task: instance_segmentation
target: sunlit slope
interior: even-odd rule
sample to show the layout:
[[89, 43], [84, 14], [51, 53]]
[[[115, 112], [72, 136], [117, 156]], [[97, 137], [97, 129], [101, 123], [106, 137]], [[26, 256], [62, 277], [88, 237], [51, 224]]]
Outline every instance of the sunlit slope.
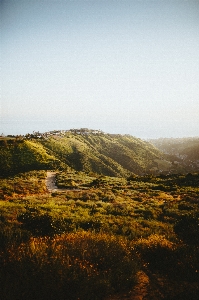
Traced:
[[53, 138], [53, 137], [49, 139], [44, 142], [45, 147], [52, 151], [60, 160], [72, 168], [78, 171], [93, 172], [106, 175], [115, 176], [128, 176], [128, 170], [126, 170], [116, 161], [105, 155], [99, 151], [95, 147], [91, 145], [83, 138], [79, 136], [72, 135], [68, 137], [58, 138]]
[[74, 132], [67, 132], [64, 134], [53, 134], [47, 137], [43, 134], [41, 137], [33, 136], [24, 137], [19, 139], [15, 138], [9, 140], [5, 138], [0, 140], [0, 166], [2, 175], [7, 174], [32, 170], [64, 168], [68, 166], [77, 171], [92, 172], [105, 175], [112, 176], [126, 177], [133, 173], [139, 175], [147, 173], [168, 172], [171, 167], [171, 163], [167, 160], [162, 152], [149, 143], [129, 135], [116, 135], [100, 133], [96, 134], [91, 132], [83, 133], [79, 134]]
[[[53, 136], [42, 141], [43, 145], [48, 149], [59, 159], [63, 162], [76, 170], [80, 171], [101, 173], [101, 174], [113, 176], [126, 176], [131, 173], [140, 174], [148, 172], [153, 168], [157, 168], [158, 166], [157, 160], [164, 161], [162, 153], [152, 145], [140, 139], [127, 135], [94, 134], [93, 133], [85, 134], [68, 133], [64, 136]], [[165, 161], [167, 166], [169, 163]]]
[[15, 139], [11, 140], [5, 140], [1, 140], [0, 147], [0, 175], [6, 175], [12, 173], [43, 169], [52, 168], [57, 164], [57, 160], [54, 155], [49, 155], [44, 148], [42, 144], [36, 141], [20, 140]]

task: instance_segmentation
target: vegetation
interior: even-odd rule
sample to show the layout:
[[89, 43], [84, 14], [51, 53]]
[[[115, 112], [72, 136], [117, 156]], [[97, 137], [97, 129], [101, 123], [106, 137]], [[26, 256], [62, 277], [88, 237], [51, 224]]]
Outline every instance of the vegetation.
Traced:
[[[132, 298], [143, 297], [147, 300], [166, 299], [193, 299], [198, 299], [199, 288], [199, 175], [196, 171], [198, 164], [198, 139], [164, 141], [162, 140], [151, 141], [157, 148], [149, 143], [128, 135], [113, 135], [83, 128], [66, 131], [55, 131], [42, 134], [38, 132], [24, 136], [0, 137], [0, 300], [35, 299], [50, 300], [128, 299], [128, 292], [132, 293]], [[54, 170], [56, 187], [50, 192], [46, 186], [47, 170]], [[140, 275], [147, 277], [144, 295], [139, 295], [143, 289], [139, 287]]]
[[154, 167], [158, 166], [156, 159], [166, 162], [165, 163], [164, 169], [170, 167], [169, 162], [163, 159], [162, 154], [150, 144], [132, 136], [122, 135], [115, 135], [100, 133], [95, 134], [93, 133], [79, 133], [69, 132], [62, 136], [52, 136], [49, 138], [42, 141], [42, 144], [49, 149], [66, 164], [77, 171], [92, 172], [110, 176], [118, 176], [125, 177], [131, 173], [142, 174]]
[[149, 140], [150, 144], [151, 143], [161, 151], [168, 155], [168, 159], [174, 162], [179, 165], [179, 164], [188, 172], [196, 172], [198, 171], [199, 163], [199, 140], [198, 136], [193, 138], [164, 138]]
[[34, 170], [50, 169], [58, 165], [58, 161], [54, 156], [47, 153], [47, 152], [41, 144], [35, 140], [30, 140], [15, 138], [9, 139], [5, 138], [0, 140], [0, 176], [6, 176], [4, 175], [14, 174], [27, 171]]
[[196, 299], [199, 292], [199, 237], [198, 233], [199, 215], [199, 173], [183, 175], [178, 174], [137, 176], [133, 174], [126, 177], [112, 177], [91, 173], [78, 172], [68, 168], [64, 171], [57, 171], [56, 180], [57, 186], [61, 188], [50, 193], [46, 190], [45, 183], [46, 171], [30, 171], [2, 178], [1, 183], [0, 218], [0, 298], [10, 300], [25, 299], [56, 299], [60, 300], [85, 299], [111, 299], [112, 295], [118, 294], [121, 300], [128, 291], [134, 291], [141, 270], [150, 279], [145, 298], [150, 299]]
[[173, 165], [171, 161], [161, 152], [151, 144], [147, 142], [129, 135], [106, 134], [100, 131], [95, 131], [84, 129], [76, 130], [64, 131], [66, 132], [56, 131], [42, 134], [38, 132], [21, 137], [4, 137], [0, 138], [0, 176], [15, 174], [19, 172], [24, 172], [32, 170], [53, 169], [65, 170], [67, 168], [71, 168], [76, 171], [91, 172], [109, 176], [126, 177], [133, 173], [139, 175], [150, 173], [156, 174], [157, 173], [180, 172], [185, 170], [179, 165]]
[[[5, 295], [5, 299], [83, 299], [103, 299], [107, 294], [123, 290], [128, 289], [134, 284], [137, 268], [137, 264], [130, 248], [124, 241], [102, 234], [92, 234], [88, 232], [77, 232], [51, 238], [47, 237], [39, 238], [30, 238], [28, 242], [21, 244], [17, 247], [10, 249], [7, 255], [2, 257], [1, 270], [1, 276], [2, 280], [1, 289], [1, 295]], [[9, 286], [6, 284], [9, 280]]]

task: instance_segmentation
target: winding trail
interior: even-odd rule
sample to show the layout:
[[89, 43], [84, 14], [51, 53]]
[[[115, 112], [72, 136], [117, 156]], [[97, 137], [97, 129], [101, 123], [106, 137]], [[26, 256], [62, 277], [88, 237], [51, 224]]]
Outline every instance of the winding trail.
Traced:
[[76, 188], [67, 188], [69, 189], [63, 188], [58, 188], [56, 185], [56, 176], [57, 172], [55, 172], [47, 171], [46, 182], [46, 187], [48, 191], [48, 192], [52, 193], [53, 192], [59, 192], [76, 191], [80, 191], [80, 189]]
[[56, 172], [53, 172], [47, 171], [46, 184], [46, 186], [49, 192], [59, 191], [60, 189], [56, 186], [55, 182], [56, 184]]

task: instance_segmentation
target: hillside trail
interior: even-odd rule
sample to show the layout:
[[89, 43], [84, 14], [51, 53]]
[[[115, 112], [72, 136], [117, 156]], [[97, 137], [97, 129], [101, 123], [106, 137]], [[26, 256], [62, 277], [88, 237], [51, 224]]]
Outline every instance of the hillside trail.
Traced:
[[[176, 298], [175, 296], [175, 292], [179, 290], [179, 285], [178, 287], [179, 282], [173, 282], [173, 281], [158, 275], [159, 274], [154, 274], [149, 271], [141, 270], [137, 273], [137, 282], [135, 286], [133, 288], [128, 294], [126, 293], [115, 295], [110, 296], [105, 299], [106, 300], [155, 300], [172, 299], [170, 300], [178, 299], [178, 295]], [[181, 284], [183, 288], [183, 284], [181, 283]]]
[[150, 281], [148, 276], [147, 275], [144, 271], [139, 271], [137, 275], [137, 282], [132, 291], [131, 291], [127, 294], [122, 294], [108, 297], [106, 300], [139, 300], [150, 299], [147, 297], [149, 285]]
[[62, 188], [58, 188], [56, 185], [56, 176], [57, 172], [47, 171], [47, 174], [45, 182], [46, 182], [46, 187], [48, 191], [48, 192], [52, 193], [53, 192], [59, 192], [76, 191], [80, 191], [80, 189], [76, 188], [75, 189], [73, 188], [69, 189], [71, 188], [66, 189]]
[[53, 172], [47, 171], [46, 182], [46, 186], [48, 191], [51, 192], [57, 191], [60, 190], [56, 185], [56, 172]]
[[[144, 298], [147, 297], [149, 286], [149, 278], [145, 272], [143, 271], [139, 271], [137, 275], [137, 282], [133, 289], [130, 293], [126, 294], [114, 295], [105, 299], [106, 300], [141, 300], [150, 299], [148, 298]], [[48, 171], [47, 172], [46, 181], [46, 185], [48, 192], [53, 193], [51, 192], [56, 192], [69, 191], [69, 189], [61, 189], [56, 186], [56, 172]]]

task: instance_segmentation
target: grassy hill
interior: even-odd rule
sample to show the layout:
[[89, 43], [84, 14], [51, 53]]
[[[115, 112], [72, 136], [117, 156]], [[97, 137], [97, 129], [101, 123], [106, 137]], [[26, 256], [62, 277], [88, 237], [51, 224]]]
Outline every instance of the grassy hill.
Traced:
[[163, 170], [167, 170], [170, 166], [170, 162], [166, 161], [163, 154], [151, 144], [129, 135], [121, 135], [105, 134], [100, 132], [96, 133], [88, 131], [89, 132], [74, 132], [69, 131], [62, 135], [53, 135], [46, 139], [41, 140], [42, 145], [49, 150], [58, 158], [63, 162], [77, 171], [92, 172], [112, 176], [120, 176], [125, 177], [132, 173], [138, 174], [139, 175], [148, 172], [153, 168], [158, 168], [159, 164], [158, 162], [161, 162]]
[[41, 143], [40, 143], [35, 140], [16, 139], [0, 139], [0, 176], [12, 174], [12, 173], [23, 172], [32, 170], [36, 170], [52, 168], [58, 163], [57, 159], [53, 155], [49, 155], [44, 148]]
[[[112, 135], [84, 129], [85, 130], [56, 131], [42, 134], [38, 133], [21, 137], [0, 137], [0, 169], [3, 176], [0, 180], [0, 299], [58, 300], [73, 299], [89, 300], [138, 299], [144, 298], [148, 300], [163, 299], [198, 299], [199, 285], [199, 174], [172, 174], [187, 167], [180, 163], [185, 161], [171, 152], [164, 154], [149, 143], [128, 135]], [[49, 192], [46, 187], [46, 169], [56, 169], [56, 185], [60, 188]], [[183, 148], [179, 151], [188, 153], [195, 148], [189, 143], [187, 148]], [[196, 148], [193, 158], [197, 158], [197, 143]], [[154, 173], [140, 176], [134, 174]], [[153, 174], [163, 171], [168, 174]]]
[[44, 169], [54, 169], [58, 168], [65, 169], [69, 167], [77, 171], [81, 171], [89, 173], [96, 173], [109, 176], [126, 177], [132, 174], [141, 175], [147, 173], [151, 173], [155, 174], [161, 172], [167, 173], [176, 170], [169, 159], [159, 150], [150, 143], [129, 135], [106, 134], [100, 131], [84, 129], [79, 130], [59, 131], [55, 131], [41, 134], [37, 133], [31, 135], [27, 135], [23, 137], [0, 138], [0, 161], [1, 175], [26, 171]]

